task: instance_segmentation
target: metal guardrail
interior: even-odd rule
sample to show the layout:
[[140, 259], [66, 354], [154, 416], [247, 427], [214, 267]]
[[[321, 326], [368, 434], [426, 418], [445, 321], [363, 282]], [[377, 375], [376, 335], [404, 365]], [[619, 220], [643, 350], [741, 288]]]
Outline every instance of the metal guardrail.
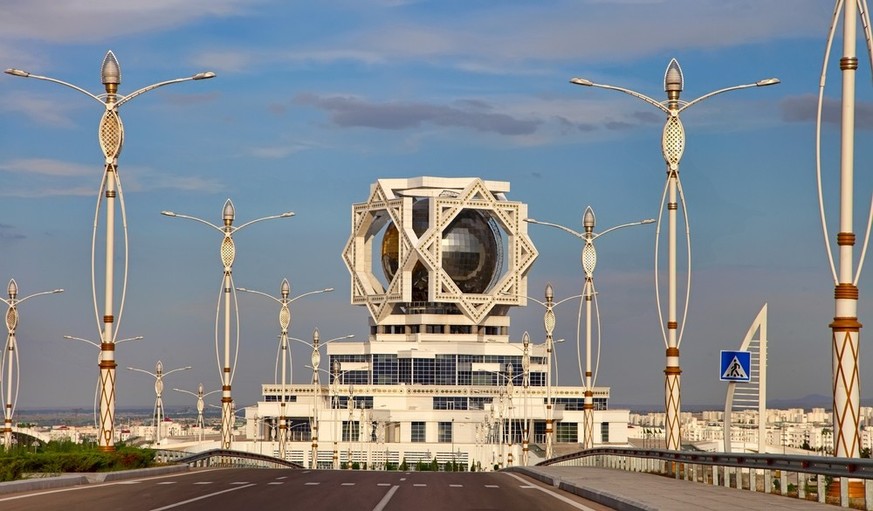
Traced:
[[[806, 499], [814, 494], [817, 501], [844, 505], [864, 503], [864, 509], [873, 510], [873, 459], [865, 459], [791, 455], [686, 451], [609, 447], [602, 447], [571, 453], [540, 462], [537, 466], [593, 466], [666, 475], [680, 479], [704, 483], [786, 495], [792, 492], [797, 498]], [[841, 484], [845, 480], [849, 484]]]
[[192, 467], [209, 467], [280, 468], [303, 469], [302, 465], [275, 457], [243, 451], [220, 449], [214, 449], [184, 456], [173, 460], [177, 463], [186, 464]]

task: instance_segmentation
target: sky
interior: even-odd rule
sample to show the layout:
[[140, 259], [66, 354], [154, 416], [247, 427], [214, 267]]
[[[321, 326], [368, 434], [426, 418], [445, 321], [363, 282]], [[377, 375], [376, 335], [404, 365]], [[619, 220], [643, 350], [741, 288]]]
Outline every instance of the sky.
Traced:
[[[236, 207], [236, 224], [290, 210], [297, 216], [250, 225], [236, 234], [235, 285], [278, 296], [282, 278], [289, 278], [293, 296], [330, 286], [336, 291], [304, 298], [293, 303], [290, 336], [309, 341], [316, 326], [323, 340], [350, 334], [363, 341], [368, 333], [366, 309], [350, 305], [350, 276], [340, 256], [351, 231], [351, 204], [366, 201], [370, 184], [380, 178], [428, 176], [472, 177], [511, 182], [508, 199], [528, 203], [530, 217], [579, 229], [584, 208], [594, 208], [598, 230], [658, 215], [666, 173], [660, 145], [664, 114], [629, 95], [568, 83], [575, 76], [631, 89], [663, 101], [663, 76], [671, 57], [682, 65], [685, 101], [725, 87], [777, 76], [782, 84], [721, 94], [682, 112], [687, 144], [680, 168], [687, 205], [692, 251], [691, 300], [681, 348], [682, 406], [723, 404], [726, 385], [718, 380], [719, 350], [736, 349], [763, 304], [769, 308], [769, 399], [831, 394], [831, 333], [833, 286], [818, 209], [815, 169], [815, 104], [834, 2], [810, 0], [723, 0], [584, 0], [502, 1], [330, 0], [303, 2], [263, 0], [153, 0], [107, 1], [5, 0], [0, 8], [0, 68], [20, 68], [101, 93], [100, 65], [110, 49], [121, 63], [121, 95], [164, 80], [212, 70], [217, 78], [159, 87], [121, 106], [126, 141], [117, 166], [124, 192], [130, 248], [128, 288], [118, 338], [145, 337], [118, 346], [117, 406], [152, 406], [154, 378], [126, 367], [153, 371], [159, 359], [165, 370], [193, 366], [165, 378], [164, 404], [194, 406], [194, 399], [171, 388], [214, 390], [221, 385], [214, 343], [215, 308], [221, 281], [220, 234], [201, 224], [160, 215], [166, 209], [220, 223], [223, 204], [229, 197]], [[91, 407], [97, 375], [97, 348], [62, 336], [100, 339], [91, 290], [91, 234], [104, 160], [95, 136], [103, 107], [80, 93], [53, 83], [2, 74], [0, 83], [0, 282], [15, 278], [22, 296], [62, 287], [64, 294], [40, 296], [21, 305], [17, 339], [21, 371], [17, 408]], [[602, 326], [602, 349], [596, 384], [612, 388], [612, 402], [663, 408], [664, 351], [654, 286], [655, 228], [651, 225], [613, 231], [597, 241], [596, 283]], [[237, 407], [254, 404], [275, 373], [278, 305], [262, 297], [240, 294], [241, 347], [232, 390]], [[528, 276], [529, 295], [540, 300], [549, 281], [558, 300], [582, 292], [581, 241], [555, 229], [533, 225], [528, 230], [540, 254]], [[873, 92], [865, 43], [859, 40], [855, 205], [856, 261], [860, 255], [869, 208]], [[822, 151], [824, 194], [831, 240], [835, 239], [839, 180], [839, 36], [828, 68]], [[576, 310], [570, 301], [556, 309], [560, 385], [580, 385], [576, 355]], [[517, 342], [525, 331], [541, 343], [543, 308], [533, 302], [512, 312], [511, 338]], [[294, 382], [308, 381], [309, 348], [292, 342]], [[862, 398], [872, 395], [873, 350], [861, 349]], [[858, 320], [865, 324], [873, 316], [862, 272]], [[102, 217], [97, 252], [102, 254]]]

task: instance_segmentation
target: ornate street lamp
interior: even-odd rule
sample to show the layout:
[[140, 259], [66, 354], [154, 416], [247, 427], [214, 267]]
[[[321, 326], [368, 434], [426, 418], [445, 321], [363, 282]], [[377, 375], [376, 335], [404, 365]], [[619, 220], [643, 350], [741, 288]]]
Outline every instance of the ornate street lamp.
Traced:
[[280, 284], [280, 299], [263, 292], [239, 287], [237, 291], [260, 295], [270, 299], [280, 304], [279, 318], [280, 332], [280, 355], [282, 362], [281, 391], [279, 425], [279, 458], [284, 460], [286, 456], [286, 439], [287, 435], [286, 412], [286, 386], [288, 382], [286, 378], [286, 369], [291, 355], [288, 349], [288, 331], [292, 319], [289, 305], [297, 299], [316, 294], [331, 292], [334, 288], [327, 288], [308, 292], [290, 299], [291, 286], [286, 277]]
[[[684, 86], [684, 78], [677, 60], [672, 58], [664, 74], [664, 89], [667, 94], [667, 100], [660, 102], [633, 90], [605, 84], [598, 84], [583, 78], [572, 78], [570, 82], [577, 85], [613, 90], [630, 95], [660, 110], [667, 116], [662, 135], [662, 154], [667, 166], [667, 177], [662, 197], [656, 232], [655, 253], [655, 291], [661, 329], [666, 349], [665, 390], [666, 425], [665, 429], [667, 449], [676, 450], [680, 449], [680, 411], [681, 407], [680, 384], [679, 348], [686, 322], [690, 295], [691, 263], [691, 249], [688, 225], [688, 218], [684, 194], [679, 177], [679, 164], [685, 148], [685, 130], [679, 115], [689, 107], [718, 94], [741, 89], [779, 84], [779, 80], [775, 78], [764, 79], [753, 83], [733, 86], [713, 91], [688, 102], [679, 99]], [[681, 201], [686, 232], [687, 278], [685, 292], [685, 305], [680, 326], [677, 314], [677, 215], [680, 200]], [[665, 204], [668, 218], [668, 281], [667, 292], [668, 302], [666, 323], [661, 309], [659, 279], [659, 237]]]
[[18, 352], [16, 350], [16, 333], [19, 319], [18, 306], [22, 303], [31, 298], [42, 295], [62, 293], [63, 289], [35, 293], [23, 298], [18, 298], [19, 289], [15, 280], [11, 279], [7, 287], [8, 299], [0, 298], [8, 307], [6, 315], [7, 338], [0, 364], [0, 393], [2, 393], [3, 383], [3, 369], [7, 367], [6, 382], [6, 399], [4, 417], [4, 426], [3, 430], [5, 450], [10, 450], [12, 445], [12, 420], [17, 400], [20, 381], [20, 368]]
[[163, 371], [163, 364], [159, 359], [156, 364], [154, 373], [145, 370], [132, 367], [127, 367], [128, 370], [145, 373], [155, 378], [155, 382], [154, 387], [156, 395], [156, 399], [153, 414], [153, 418], [155, 422], [155, 444], [160, 446], [161, 438], [161, 430], [163, 418], [163, 403], [162, 399], [163, 387], [163, 378], [168, 375], [177, 372], [191, 369], [191, 366], [180, 367], [166, 372]]
[[[272, 219], [294, 217], [293, 211], [259, 218], [234, 227], [235, 211], [231, 200], [227, 199], [222, 210], [223, 226], [220, 227], [207, 221], [193, 216], [180, 214], [170, 211], [162, 211], [161, 214], [169, 217], [186, 219], [202, 223], [219, 231], [223, 236], [220, 248], [220, 256], [223, 267], [222, 288], [219, 294], [216, 311], [215, 334], [215, 343], [217, 359], [219, 350], [219, 313], [223, 301], [224, 307], [224, 321], [223, 328], [224, 338], [223, 361], [217, 360], [222, 382], [222, 396], [221, 449], [230, 449], [232, 442], [234, 415], [231, 387], [239, 349], [239, 314], [232, 274], [232, 268], [235, 257], [235, 246], [232, 235], [251, 224]], [[235, 323], [235, 346], [233, 362], [231, 364], [231, 302], [233, 304]]]
[[593, 449], [593, 391], [596, 378], [596, 374], [592, 370], [592, 310], [591, 306], [593, 301], [597, 318], [598, 350], [597, 358], [599, 367], [601, 331], [593, 275], [597, 260], [594, 240], [610, 232], [621, 228], [655, 223], [655, 219], [647, 219], [615, 226], [599, 233], [594, 232], [596, 220], [592, 207], [588, 206], [583, 215], [583, 232], [578, 232], [574, 230], [554, 223], [542, 222], [528, 218], [526, 222], [554, 227], [569, 233], [584, 241], [581, 258], [585, 279], [583, 294], [586, 312], [586, 368], [583, 376], [581, 363], [580, 342], [580, 335], [577, 327], [577, 362], [579, 366], [580, 377], [585, 387], [583, 408], [585, 425], [583, 435], [583, 449]]
[[197, 422], [199, 430], [198, 442], [202, 442], [203, 438], [204, 420], [203, 416], [204, 404], [204, 397], [221, 391], [219, 389], [204, 393], [203, 384], [200, 382], [196, 395], [195, 393], [184, 389], [174, 388], [173, 390], [191, 395], [197, 398], [197, 405], [198, 417]]
[[[110, 50], [104, 58], [101, 69], [101, 78], [106, 93], [95, 95], [77, 86], [54, 78], [37, 75], [18, 69], [6, 69], [5, 73], [15, 76], [48, 81], [73, 89], [101, 103], [105, 110], [98, 127], [98, 141], [104, 156], [104, 171], [99, 190], [93, 225], [91, 249], [92, 292], [95, 316], [101, 336], [100, 376], [101, 388], [98, 448], [104, 451], [115, 451], [114, 434], [116, 363], [114, 354], [117, 332], [120, 327], [126, 293], [129, 255], [127, 239], [127, 222], [123, 195], [117, 164], [124, 140], [124, 131], [119, 112], [121, 106], [132, 99], [153, 89], [176, 83], [214, 78], [215, 72], [203, 72], [187, 77], [160, 82], [139, 89], [125, 96], [118, 93], [118, 88], [121, 82], [120, 66], [114, 54]], [[105, 198], [105, 278], [103, 315], [99, 315], [95, 267], [98, 219], [101, 205]], [[116, 198], [120, 204], [124, 244], [124, 259], [123, 280], [117, 318], [115, 314], [114, 292], [115, 230], [115, 212]]]

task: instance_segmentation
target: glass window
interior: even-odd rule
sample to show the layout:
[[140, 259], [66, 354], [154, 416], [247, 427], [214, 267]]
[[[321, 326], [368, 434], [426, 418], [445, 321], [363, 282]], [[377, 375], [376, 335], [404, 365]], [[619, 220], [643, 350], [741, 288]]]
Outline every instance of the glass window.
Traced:
[[417, 358], [413, 360], [413, 384], [433, 385], [435, 378], [435, 359], [429, 359]]
[[453, 422], [438, 422], [438, 442], [445, 443], [451, 443], [453, 435]]
[[601, 428], [601, 441], [605, 443], [609, 442], [609, 424], [608, 422], [604, 422], [600, 424]]
[[422, 443], [426, 441], [426, 422], [411, 422], [411, 442], [418, 443]]
[[342, 430], [342, 440], [347, 442], [352, 441], [359, 441], [360, 425], [358, 421], [343, 421]]
[[556, 442], [563, 443], [574, 443], [578, 442], [578, 423], [572, 423], [558, 422], [556, 425]]

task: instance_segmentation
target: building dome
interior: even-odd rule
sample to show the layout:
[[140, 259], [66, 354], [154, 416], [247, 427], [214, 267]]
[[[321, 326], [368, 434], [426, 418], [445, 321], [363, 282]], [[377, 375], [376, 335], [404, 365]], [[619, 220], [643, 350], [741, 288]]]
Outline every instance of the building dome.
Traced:
[[[481, 211], [474, 209], [464, 209], [443, 232], [441, 243], [442, 267], [462, 293], [475, 294], [485, 294], [499, 271], [498, 264], [502, 250], [501, 243], [491, 225], [492, 220]], [[399, 233], [392, 221], [387, 227], [383, 237], [381, 250], [382, 268], [386, 279], [390, 282], [397, 272], [399, 255]], [[428, 301], [428, 272], [420, 262], [413, 269], [412, 286], [413, 301]], [[420, 199], [413, 204], [413, 230], [419, 238], [427, 229], [429, 224], [427, 199]]]

